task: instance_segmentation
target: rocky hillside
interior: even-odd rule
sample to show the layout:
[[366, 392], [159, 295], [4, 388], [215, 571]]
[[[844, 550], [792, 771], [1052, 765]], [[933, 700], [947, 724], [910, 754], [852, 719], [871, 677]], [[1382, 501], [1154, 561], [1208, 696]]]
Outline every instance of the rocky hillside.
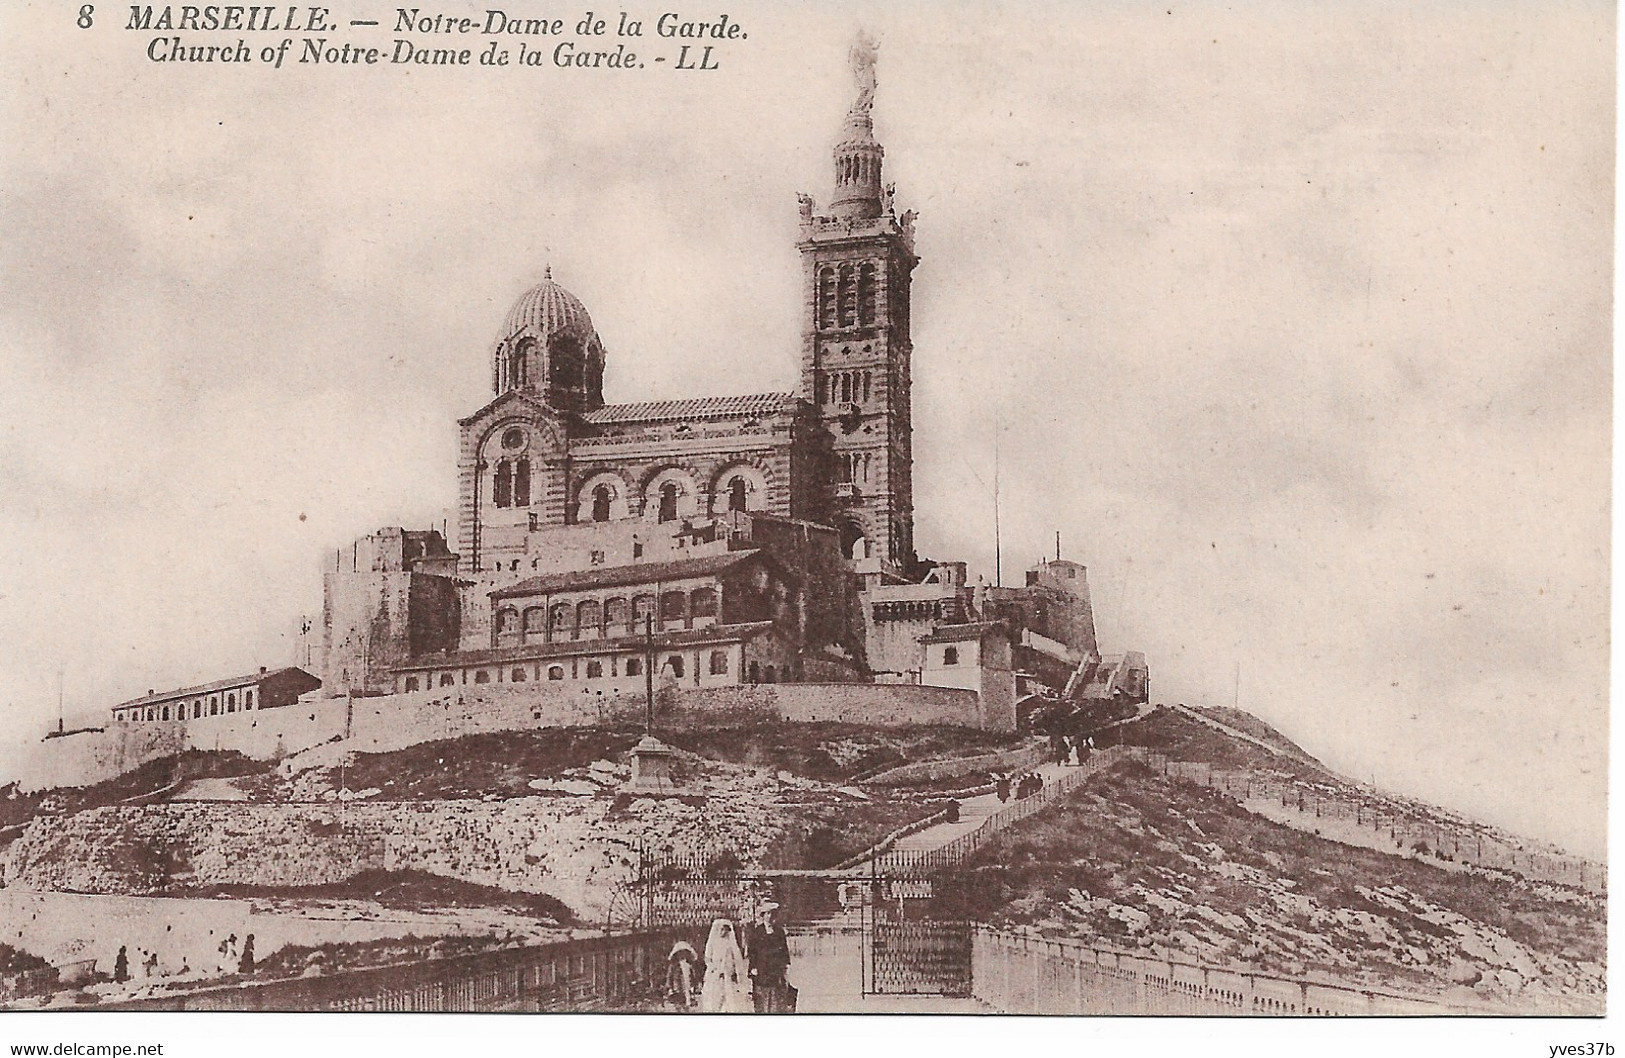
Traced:
[[[1534, 880], [1506, 870], [1470, 866], [1446, 851], [1364, 842], [1359, 828], [1337, 841], [1329, 820], [1294, 810], [1265, 812], [1237, 781], [1275, 789], [1343, 790], [1343, 782], [1275, 732], [1260, 732], [1280, 753], [1228, 736], [1180, 714], [1163, 709], [1123, 737], [1159, 751], [1116, 766], [1051, 808], [1017, 824], [974, 858], [968, 887], [975, 916], [996, 923], [1220, 966], [1485, 1002], [1530, 1013], [1603, 1013], [1606, 897], [1585, 887]], [[1365, 819], [1415, 819], [1422, 808], [1413, 801], [1390, 804], [1363, 790]], [[1466, 825], [1459, 817], [1439, 811], [1432, 825]], [[1216, 770], [1225, 781], [1207, 786]]]
[[623, 729], [565, 729], [480, 735], [425, 744], [390, 753], [349, 755], [337, 765], [222, 775], [222, 769], [191, 769], [201, 777], [163, 786], [133, 802], [61, 796], [63, 811], [35, 813], [3, 856], [7, 880], [31, 888], [72, 892], [178, 895], [267, 887], [281, 893], [330, 893], [373, 872], [421, 872], [503, 890], [551, 896], [587, 922], [609, 913], [618, 886], [634, 875], [640, 854], [707, 857], [723, 852], [744, 864], [822, 868], [861, 851], [888, 833], [942, 809], [939, 794], [855, 789], [844, 780], [872, 766], [987, 750], [1012, 740], [934, 728], [880, 732], [842, 724], [770, 725], [685, 733], [675, 764], [675, 779], [691, 797], [633, 800], [619, 795], [629, 776], [628, 752], [641, 733]]

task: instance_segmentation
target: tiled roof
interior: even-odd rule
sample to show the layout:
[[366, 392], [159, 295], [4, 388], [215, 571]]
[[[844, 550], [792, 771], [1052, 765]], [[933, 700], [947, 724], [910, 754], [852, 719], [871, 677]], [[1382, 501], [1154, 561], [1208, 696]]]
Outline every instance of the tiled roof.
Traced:
[[667, 581], [716, 574], [760, 553], [756, 550], [742, 550], [692, 558], [642, 563], [536, 576], [491, 592], [493, 598], [534, 595], [551, 592], [580, 590]]
[[791, 408], [799, 398], [790, 393], [771, 393], [742, 396], [729, 396], [607, 405], [587, 413], [583, 417], [587, 422], [602, 425], [606, 424], [728, 418], [774, 414]]
[[259, 671], [243, 676], [213, 681], [205, 684], [151, 694], [119, 703], [114, 709], [168, 701], [176, 698], [251, 685], [286, 673], [299, 672], [319, 684], [315, 677], [296, 667], [287, 667], [279, 669]]
[[[641, 635], [598, 639], [568, 640], [480, 650], [450, 652], [420, 656], [393, 667], [393, 671], [417, 671], [558, 657], [580, 656], [646, 649], [646, 640]], [[662, 632], [655, 634], [655, 649], [659, 650], [743, 640], [771, 630], [774, 626], [772, 621], [755, 622]]]
[[945, 642], [958, 642], [979, 639], [987, 632], [997, 630], [1003, 632], [1008, 638], [1008, 632], [1000, 622], [983, 622], [939, 625], [930, 632], [920, 637], [920, 641], [928, 643]]

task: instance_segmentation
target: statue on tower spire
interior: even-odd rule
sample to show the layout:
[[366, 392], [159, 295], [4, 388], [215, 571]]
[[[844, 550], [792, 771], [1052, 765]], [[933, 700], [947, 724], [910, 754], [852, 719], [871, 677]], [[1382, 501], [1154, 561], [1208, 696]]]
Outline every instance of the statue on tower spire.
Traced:
[[851, 113], [866, 115], [870, 112], [877, 83], [876, 72], [879, 42], [860, 29], [849, 51], [849, 61], [858, 89], [857, 97], [851, 109]]

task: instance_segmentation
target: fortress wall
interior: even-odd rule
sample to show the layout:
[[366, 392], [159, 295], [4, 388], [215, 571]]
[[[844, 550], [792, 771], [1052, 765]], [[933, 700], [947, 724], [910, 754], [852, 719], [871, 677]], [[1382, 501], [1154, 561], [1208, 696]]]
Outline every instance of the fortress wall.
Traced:
[[640, 677], [636, 695], [627, 690], [585, 693], [579, 686], [540, 683], [449, 688], [354, 699], [349, 747], [358, 752], [387, 752], [426, 742], [485, 732], [594, 725], [641, 713], [644, 707]]
[[805, 722], [829, 721], [887, 726], [947, 725], [976, 728], [980, 721], [978, 696], [975, 691], [952, 688], [910, 685], [846, 684], [781, 684], [774, 687], [780, 716], [785, 720]]
[[342, 699], [324, 699], [316, 701], [298, 701], [284, 707], [202, 717], [179, 722], [184, 731], [186, 748], [202, 750], [234, 750], [255, 759], [273, 759], [343, 736], [346, 729], [346, 701]]
[[110, 723], [105, 730], [81, 732], [12, 747], [7, 774], [0, 774], [0, 783], [16, 781], [23, 792], [60, 787], [87, 786], [113, 778], [150, 760], [179, 753], [186, 747], [185, 735], [179, 724], [145, 725]]
[[[388, 752], [431, 741], [488, 732], [642, 722], [646, 709], [641, 677], [629, 677], [585, 691], [575, 682], [464, 686], [363, 698], [308, 700], [284, 707], [178, 721], [111, 725], [106, 731], [65, 736], [22, 747], [16, 770], [23, 790], [86, 785], [112, 778], [144, 762], [188, 749], [237, 751], [256, 759], [271, 760], [334, 741], [355, 752]], [[682, 728], [777, 719], [789, 722], [837, 722], [883, 726], [944, 725], [980, 727], [979, 699], [975, 691], [928, 686], [835, 683], [748, 685], [702, 688], [662, 688], [657, 691], [658, 723]]]

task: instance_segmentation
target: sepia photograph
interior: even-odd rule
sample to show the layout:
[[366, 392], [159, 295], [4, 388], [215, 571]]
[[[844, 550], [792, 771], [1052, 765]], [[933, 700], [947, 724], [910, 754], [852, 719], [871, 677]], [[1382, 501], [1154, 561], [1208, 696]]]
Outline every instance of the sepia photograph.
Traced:
[[[647, 1015], [593, 1022], [654, 1042], [680, 1014], [1055, 1015], [1083, 1028], [1266, 1017], [1392, 1033], [1559, 1017], [1528, 1053], [1605, 1031], [1617, 9], [1601, 0], [1542, 3], [760, 3], [671, 11], [651, 7], [119, 4], [14, 0], [0, 26], [0, 1010], [11, 1053], [204, 1054], [195, 1050], [16, 1050], [69, 1039], [151, 1048], [230, 1010], [301, 1039], [314, 1012]], [[404, 1054], [418, 1031], [524, 1039], [534, 1021], [378, 1018]], [[311, 1053], [387, 1053], [321, 1036]]]

